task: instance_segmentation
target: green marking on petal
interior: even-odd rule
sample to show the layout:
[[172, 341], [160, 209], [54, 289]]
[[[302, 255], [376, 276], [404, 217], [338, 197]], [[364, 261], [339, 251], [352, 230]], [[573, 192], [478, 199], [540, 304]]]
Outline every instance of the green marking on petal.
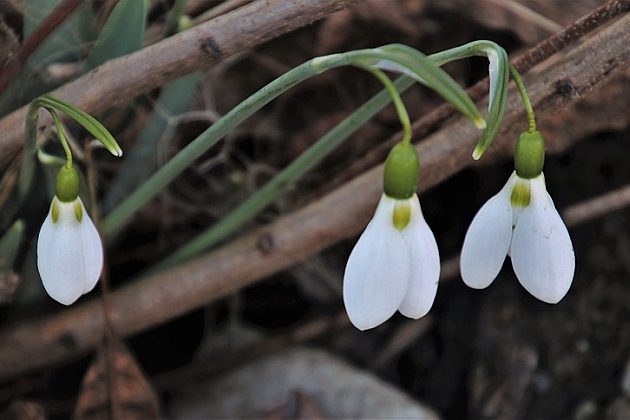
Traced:
[[78, 222], [81, 223], [82, 221], [83, 213], [82, 206], [79, 200], [76, 200], [74, 204], [74, 208], [75, 216]]
[[57, 222], [59, 218], [59, 208], [58, 203], [56, 199], [53, 199], [51, 206], [51, 215], [53, 224]]
[[396, 203], [393, 214], [393, 224], [399, 231], [402, 230], [409, 224], [411, 216], [411, 208], [407, 202], [401, 203]]
[[511, 202], [512, 206], [517, 207], [524, 208], [529, 206], [531, 199], [531, 194], [530, 183], [527, 181], [519, 180], [514, 186], [511, 195]]

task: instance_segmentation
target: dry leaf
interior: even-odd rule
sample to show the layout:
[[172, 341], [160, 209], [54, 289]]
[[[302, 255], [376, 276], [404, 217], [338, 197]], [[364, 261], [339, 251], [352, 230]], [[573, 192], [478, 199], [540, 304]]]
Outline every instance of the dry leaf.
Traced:
[[[116, 342], [109, 346], [103, 346], [84, 377], [74, 416], [77, 420], [91, 420], [117, 418], [132, 419], [157, 419], [164, 418], [161, 414], [159, 400], [157, 395], [133, 356], [122, 343]], [[109, 348], [109, 359], [114, 367], [112, 370], [107, 369], [108, 363], [108, 352]], [[110, 390], [108, 384], [111, 380], [112, 386]]]

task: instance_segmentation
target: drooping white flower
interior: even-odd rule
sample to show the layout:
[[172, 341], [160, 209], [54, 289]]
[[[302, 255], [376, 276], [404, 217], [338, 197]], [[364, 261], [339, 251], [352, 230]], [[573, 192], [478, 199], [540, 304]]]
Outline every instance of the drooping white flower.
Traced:
[[360, 330], [370, 329], [379, 325], [391, 317], [397, 310], [407, 317], [417, 319], [425, 315], [431, 308], [437, 291], [440, 269], [439, 253], [434, 236], [423, 216], [417, 194], [407, 199], [394, 199], [383, 193], [373, 218], [359, 239], [349, 257], [344, 274], [343, 294], [345, 307], [352, 323]]
[[488, 201], [479, 211], [471, 223], [465, 238], [460, 261], [461, 273], [464, 282], [470, 287], [480, 289], [487, 287], [497, 276], [507, 255], [511, 256], [513, 269], [521, 285], [532, 295], [542, 301], [549, 303], [557, 303], [566, 295], [572, 283], [575, 267], [575, 257], [569, 233], [546, 189], [543, 173], [531, 179], [521, 178], [514, 172], [502, 190]]
[[73, 201], [63, 202], [56, 195], [52, 201], [50, 210], [40, 230], [37, 245], [37, 266], [46, 292], [55, 300], [65, 305], [69, 305], [76, 301], [80, 296], [89, 292], [94, 288], [100, 276], [103, 264], [103, 251], [100, 237], [81, 201], [77, 196]]

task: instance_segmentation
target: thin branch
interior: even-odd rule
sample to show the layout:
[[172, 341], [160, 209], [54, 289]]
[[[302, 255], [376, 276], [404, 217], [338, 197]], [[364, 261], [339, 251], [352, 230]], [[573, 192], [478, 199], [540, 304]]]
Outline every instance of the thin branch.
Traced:
[[[254, 231], [220, 248], [187, 263], [130, 284], [112, 293], [112, 320], [119, 335], [129, 335], [160, 324], [261, 280], [339, 241], [356, 235], [366, 224], [381, 193], [382, 165], [369, 171], [311, 204]], [[630, 15], [626, 15], [582, 42], [534, 68], [530, 74], [524, 74], [532, 102], [538, 111], [542, 126], [545, 120], [546, 111], [569, 105], [630, 64], [630, 51], [627, 47], [630, 34]], [[104, 322], [100, 305], [97, 301], [90, 301], [57, 314], [13, 326], [0, 333], [0, 375], [3, 379], [84, 353], [96, 346], [103, 330]], [[459, 118], [421, 143], [418, 148], [423, 160], [423, 176], [420, 187], [425, 191], [473, 163], [470, 154], [480, 133], [466, 119]], [[497, 159], [513, 148], [513, 141], [526, 125], [519, 96], [511, 93], [504, 121], [505, 130], [498, 137], [492, 151], [484, 155], [484, 160]], [[557, 88], [568, 84], [572, 85], [570, 90]]]
[[66, 0], [55, 8], [41, 23], [37, 28], [25, 41], [14, 56], [13, 56], [0, 73], [0, 93], [1, 95], [20, 71], [30, 55], [47, 39], [49, 35], [63, 23], [78, 7], [85, 2], [82, 0]]
[[[173, 36], [139, 51], [107, 62], [83, 76], [53, 91], [52, 95], [73, 104], [90, 113], [96, 114], [116, 106], [127, 103], [133, 98], [167, 82], [210, 65], [223, 58], [253, 47], [318, 20], [330, 13], [356, 2], [356, 0], [259, 0], [215, 19]], [[23, 107], [4, 118], [0, 122], [0, 167], [4, 166], [20, 149], [24, 133], [24, 123], [27, 107]]]

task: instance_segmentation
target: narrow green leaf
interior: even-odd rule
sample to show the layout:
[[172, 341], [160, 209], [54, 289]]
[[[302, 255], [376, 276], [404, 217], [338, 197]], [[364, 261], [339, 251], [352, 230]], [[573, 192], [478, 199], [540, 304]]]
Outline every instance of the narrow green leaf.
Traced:
[[102, 64], [108, 60], [128, 54], [141, 48], [143, 43], [143, 38], [145, 30], [147, 7], [147, 0], [119, 0], [104, 26], [92, 50], [85, 63], [84, 70], [88, 71]]
[[12, 269], [19, 250], [20, 245], [25, 228], [24, 222], [18, 219], [0, 239], [0, 271]]
[[52, 108], [62, 112], [74, 120], [82, 126], [104, 145], [107, 150], [114, 155], [119, 157], [122, 156], [122, 150], [110, 132], [97, 120], [89, 114], [82, 110], [57, 98], [47, 95], [43, 95], [35, 100], [43, 106]]
[[[443, 70], [428, 57], [413, 48], [400, 44], [392, 44], [381, 47], [380, 49], [398, 58], [385, 61], [392, 61], [394, 65], [391, 69], [399, 69], [404, 73], [412, 75], [416, 75], [417, 80], [434, 90], [450, 103], [453, 107], [466, 116], [480, 129], [484, 128], [486, 124], [484, 119], [474, 103], [467, 94], [464, 89]], [[385, 69], [389, 68], [385, 65]]]
[[[223, 240], [238, 229], [248, 220], [274, 201], [282, 194], [292, 187], [310, 170], [333, 151], [345, 140], [382, 109], [391, 101], [391, 97], [386, 90], [382, 90], [323, 136], [260, 189], [217, 223], [203, 231], [192, 240], [164, 259], [152, 269], [160, 269], [188, 259]], [[403, 75], [393, 83], [399, 92], [403, 92], [413, 84], [413, 79]]]
[[429, 57], [439, 65], [452, 61], [473, 56], [484, 56], [488, 58], [489, 62], [489, 77], [490, 81], [488, 114], [486, 120], [487, 126], [481, 135], [473, 152], [473, 157], [476, 161], [488, 149], [499, 130], [504, 115], [507, 102], [509, 75], [509, 63], [508, 56], [504, 49], [495, 43], [490, 41], [483, 40], [481, 41], [476, 41], [454, 48], [434, 54]]

